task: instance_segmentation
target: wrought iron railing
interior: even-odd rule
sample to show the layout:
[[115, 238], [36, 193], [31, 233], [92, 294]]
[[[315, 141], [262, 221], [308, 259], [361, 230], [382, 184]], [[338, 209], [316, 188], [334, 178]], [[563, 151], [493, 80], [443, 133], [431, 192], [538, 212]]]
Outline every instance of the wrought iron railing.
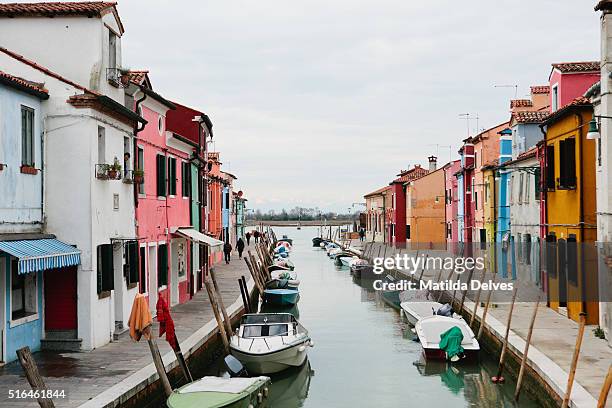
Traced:
[[124, 170], [123, 173], [123, 182], [127, 184], [142, 184], [144, 181], [144, 174], [142, 171], [138, 170]]
[[104, 164], [96, 164], [95, 169], [95, 175], [97, 179], [104, 180], [118, 180], [122, 179], [122, 174], [121, 170], [113, 167], [113, 165], [102, 163]]

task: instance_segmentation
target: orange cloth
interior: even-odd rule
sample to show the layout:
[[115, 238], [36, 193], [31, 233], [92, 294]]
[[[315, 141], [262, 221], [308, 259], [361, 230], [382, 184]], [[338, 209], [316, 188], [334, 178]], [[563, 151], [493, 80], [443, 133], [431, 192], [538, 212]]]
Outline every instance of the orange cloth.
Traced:
[[139, 341], [144, 334], [147, 341], [150, 337], [150, 327], [152, 324], [152, 319], [147, 300], [145, 296], [139, 293], [135, 297], [132, 308], [130, 317], [128, 323], [130, 330], [130, 337], [136, 341]]

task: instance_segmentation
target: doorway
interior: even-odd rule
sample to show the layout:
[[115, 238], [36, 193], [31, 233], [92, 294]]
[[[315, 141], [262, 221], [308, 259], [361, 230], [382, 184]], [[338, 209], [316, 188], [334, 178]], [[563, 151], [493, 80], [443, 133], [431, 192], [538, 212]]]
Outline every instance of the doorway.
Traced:
[[148, 249], [148, 259], [149, 289], [149, 307], [151, 312], [153, 316], [156, 316], [156, 307], [158, 291], [157, 290], [157, 247], [153, 242]]
[[51, 335], [62, 333], [67, 336], [64, 338], [77, 338], [77, 266], [58, 269], [52, 269], [44, 271], [44, 314], [45, 338], [54, 337]]

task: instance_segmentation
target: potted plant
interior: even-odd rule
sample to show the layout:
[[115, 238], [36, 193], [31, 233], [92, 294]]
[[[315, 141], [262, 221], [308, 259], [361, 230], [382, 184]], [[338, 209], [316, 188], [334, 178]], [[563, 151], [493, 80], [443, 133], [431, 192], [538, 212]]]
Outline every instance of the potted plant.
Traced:
[[123, 86], [126, 87], [129, 85], [129, 81], [130, 79], [129, 75], [130, 71], [129, 68], [121, 68], [119, 69], [120, 75], [120, 81]]
[[117, 158], [115, 156], [113, 164], [109, 165], [107, 165], [108, 167], [107, 173], [109, 178], [112, 179], [117, 179], [118, 174], [120, 174], [122, 166]]
[[133, 171], [133, 179], [135, 184], [142, 184], [144, 181], [144, 174], [143, 170], [137, 169]]

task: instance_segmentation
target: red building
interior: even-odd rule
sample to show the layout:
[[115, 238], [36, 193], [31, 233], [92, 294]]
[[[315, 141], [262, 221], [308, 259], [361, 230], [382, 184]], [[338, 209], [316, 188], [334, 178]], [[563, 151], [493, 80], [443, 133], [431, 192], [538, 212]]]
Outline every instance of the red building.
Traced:
[[419, 165], [415, 165], [412, 169], [401, 171], [397, 178], [390, 183], [391, 189], [391, 204], [388, 210], [388, 216], [389, 220], [387, 236], [389, 237], [389, 242], [398, 246], [405, 246], [406, 242], [409, 238], [407, 219], [408, 219], [407, 208], [407, 192], [410, 188], [409, 183], [429, 173]]
[[459, 203], [456, 174], [461, 169], [461, 160], [456, 160], [446, 164], [443, 168], [445, 173], [445, 211], [446, 233], [446, 238], [447, 244], [456, 244], [458, 241], [458, 201]]

